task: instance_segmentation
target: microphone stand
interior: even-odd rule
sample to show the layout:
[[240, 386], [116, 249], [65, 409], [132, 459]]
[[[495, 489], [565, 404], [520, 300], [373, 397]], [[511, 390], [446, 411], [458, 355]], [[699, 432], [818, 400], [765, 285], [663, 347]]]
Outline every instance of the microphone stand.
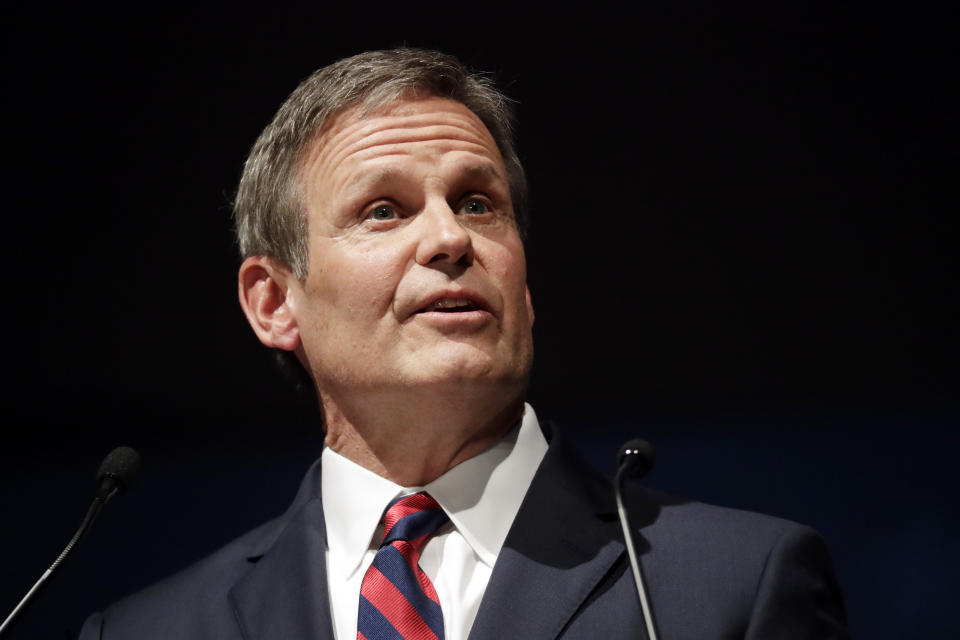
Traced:
[[652, 612], [647, 595], [644, 581], [635, 548], [632, 534], [622, 496], [622, 488], [625, 477], [632, 475], [644, 475], [652, 466], [652, 448], [648, 443], [641, 441], [631, 441], [623, 446], [618, 457], [618, 468], [614, 479], [615, 495], [619, 519], [621, 524], [628, 555], [649, 640], [659, 640], [654, 625]]
[[64, 549], [53, 563], [41, 576], [21, 600], [0, 626], [0, 637], [6, 632], [20, 613], [26, 608], [52, 575], [62, 564], [88, 531], [106, 503], [119, 492], [133, 484], [140, 470], [140, 459], [136, 451], [128, 447], [119, 447], [109, 453], [101, 465], [97, 478], [100, 483], [99, 489], [79, 527]]
[[96, 519], [106, 501], [116, 492], [115, 488], [105, 497], [98, 494], [94, 499], [78, 529], [59, 556], [30, 589], [0, 626], [0, 636], [11, 626], [13, 621], [26, 607], [33, 598], [45, 584], [54, 571], [61, 565]]

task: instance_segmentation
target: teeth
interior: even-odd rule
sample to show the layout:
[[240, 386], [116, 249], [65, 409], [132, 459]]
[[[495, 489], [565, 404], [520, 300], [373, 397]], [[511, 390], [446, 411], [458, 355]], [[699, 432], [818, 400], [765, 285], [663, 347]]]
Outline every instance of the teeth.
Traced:
[[452, 309], [472, 306], [472, 303], [466, 300], [460, 299], [442, 299], [436, 301], [430, 305], [430, 310]]

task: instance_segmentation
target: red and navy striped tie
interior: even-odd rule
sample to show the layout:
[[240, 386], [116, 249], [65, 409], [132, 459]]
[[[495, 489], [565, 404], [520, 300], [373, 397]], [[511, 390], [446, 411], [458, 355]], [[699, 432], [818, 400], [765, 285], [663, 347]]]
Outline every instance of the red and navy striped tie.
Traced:
[[388, 505], [384, 518], [384, 538], [371, 566], [367, 571], [362, 581], [358, 615], [358, 640], [443, 640], [444, 634], [442, 613], [436, 592], [429, 579], [419, 566], [420, 553], [427, 539], [449, 519], [437, 502], [425, 492], [397, 498]]

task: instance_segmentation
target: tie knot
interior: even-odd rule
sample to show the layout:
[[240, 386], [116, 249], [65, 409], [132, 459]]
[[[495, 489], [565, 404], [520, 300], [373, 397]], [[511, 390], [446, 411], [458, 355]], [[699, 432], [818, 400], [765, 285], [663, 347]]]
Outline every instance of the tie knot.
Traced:
[[419, 548], [422, 542], [448, 521], [448, 517], [437, 502], [425, 492], [421, 492], [395, 499], [387, 507], [384, 518], [384, 536], [381, 546], [400, 540], [409, 541]]

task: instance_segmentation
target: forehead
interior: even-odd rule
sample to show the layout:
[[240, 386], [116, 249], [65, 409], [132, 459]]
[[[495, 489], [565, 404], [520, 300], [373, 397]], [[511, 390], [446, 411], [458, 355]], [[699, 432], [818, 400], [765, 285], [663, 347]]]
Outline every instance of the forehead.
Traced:
[[367, 114], [358, 109], [350, 109], [339, 115], [321, 132], [305, 160], [304, 167], [311, 180], [323, 179], [339, 168], [352, 167], [395, 157], [428, 152], [439, 153], [462, 151], [491, 160], [503, 173], [503, 161], [493, 137], [478, 116], [461, 103], [446, 98], [424, 98], [398, 101]]

